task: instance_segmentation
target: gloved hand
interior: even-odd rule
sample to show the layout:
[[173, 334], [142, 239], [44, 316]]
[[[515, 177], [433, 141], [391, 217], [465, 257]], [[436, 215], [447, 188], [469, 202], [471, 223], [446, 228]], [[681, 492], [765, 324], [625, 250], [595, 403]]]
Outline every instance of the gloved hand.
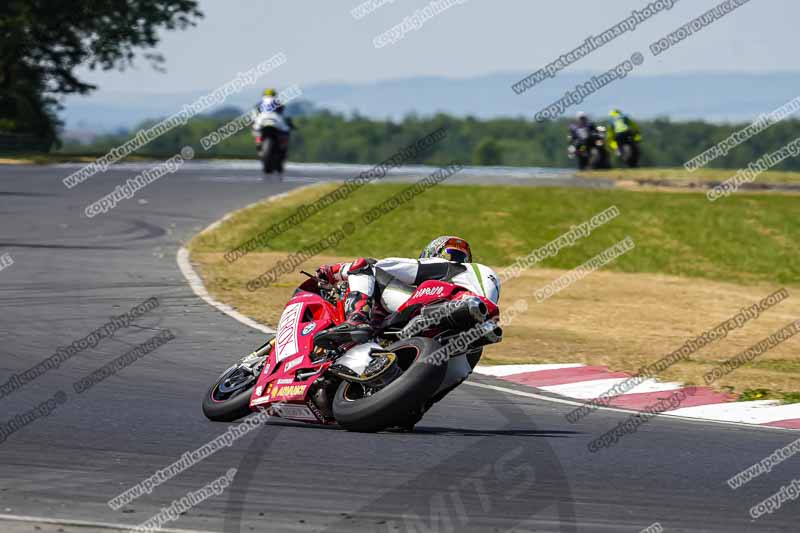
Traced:
[[336, 282], [334, 270], [332, 265], [323, 265], [316, 270], [316, 274], [320, 284], [325, 288], [332, 288]]

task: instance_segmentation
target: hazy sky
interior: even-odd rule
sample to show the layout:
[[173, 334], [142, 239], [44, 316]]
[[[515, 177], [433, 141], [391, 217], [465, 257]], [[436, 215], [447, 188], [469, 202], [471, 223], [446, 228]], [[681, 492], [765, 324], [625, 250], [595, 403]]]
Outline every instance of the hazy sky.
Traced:
[[[289, 59], [265, 84], [280, 86], [296, 83], [303, 85], [325, 81], [363, 82], [420, 75], [467, 77], [501, 71], [533, 71], [628, 16], [632, 9], [641, 9], [651, 2], [644, 0], [620, 0], [601, 2], [590, 0], [467, 0], [440, 14], [394, 44], [376, 50], [372, 39], [430, 3], [426, 0], [394, 0], [358, 21], [350, 13], [360, 0], [200, 0], [206, 16], [194, 29], [164, 34], [159, 50], [166, 58], [167, 74], [156, 73], [140, 60], [135, 70], [84, 73], [84, 77], [107, 90], [169, 92], [188, 91], [215, 87], [281, 50]], [[662, 56], [649, 59], [638, 75], [705, 71], [756, 72], [798, 70], [796, 55], [796, 28], [800, 15], [799, 0], [753, 0]], [[569, 68], [573, 71], [609, 69], [635, 51], [646, 52], [650, 43], [718, 4], [718, 0], [679, 0], [674, 7], [641, 24], [635, 32], [628, 33]]]

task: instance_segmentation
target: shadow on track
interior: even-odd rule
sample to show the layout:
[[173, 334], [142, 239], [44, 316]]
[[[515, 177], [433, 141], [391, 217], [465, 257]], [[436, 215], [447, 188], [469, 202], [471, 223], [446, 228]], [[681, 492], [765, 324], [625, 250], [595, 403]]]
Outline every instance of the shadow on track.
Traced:
[[[455, 448], [450, 438], [439, 448], [444, 457], [435, 465], [378, 495], [371, 501], [357, 509], [343, 508], [334, 523], [321, 530], [326, 532], [383, 531], [506, 531], [556, 531], [563, 533], [577, 533], [575, 507], [569, 480], [548, 437], [567, 438], [577, 432], [539, 430], [532, 421], [530, 429], [518, 430], [520, 420], [531, 420], [522, 408], [510, 402], [484, 401], [487, 394], [461, 390], [494, 412], [490, 420], [504, 419], [507, 428], [496, 430], [481, 430], [423, 427], [411, 433], [383, 434], [401, 437], [448, 435], [473, 437], [465, 447]], [[229, 490], [223, 532], [241, 533], [245, 503], [250, 485], [263, 477], [258, 468], [267, 466], [270, 444], [281, 431], [283, 424], [271, 423], [260, 431], [238, 466], [238, 472]], [[388, 455], [382, 465], [365, 465], [365, 471], [393, 468], [393, 459]], [[256, 519], [268, 525], [270, 517], [266, 515]]]
[[495, 436], [532, 437], [563, 438], [583, 434], [582, 432], [553, 430], [523, 429], [491, 430], [479, 430], [455, 428], [437, 427], [416, 427], [413, 433], [405, 433], [408, 435], [413, 435], [417, 434], [422, 435], [442, 435], [446, 436], [451, 435], [472, 437]]

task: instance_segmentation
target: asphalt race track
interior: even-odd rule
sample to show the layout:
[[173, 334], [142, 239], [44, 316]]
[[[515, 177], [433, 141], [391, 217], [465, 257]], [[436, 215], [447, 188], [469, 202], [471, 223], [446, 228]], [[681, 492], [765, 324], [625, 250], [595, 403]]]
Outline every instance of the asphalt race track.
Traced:
[[[0, 272], [0, 385], [145, 300], [156, 296], [160, 305], [116, 333], [0, 399], [2, 424], [56, 396], [62, 401], [48, 416], [39, 418], [0, 441], [0, 531], [110, 531], [112, 526], [90, 527], [69, 525], [79, 521], [136, 526], [177, 500], [237, 467], [233, 485], [164, 527], [192, 530], [235, 532], [261, 531], [578, 532], [638, 533], [657, 521], [668, 532], [797, 532], [800, 504], [789, 501], [773, 514], [753, 522], [747, 510], [791, 482], [796, 459], [734, 491], [725, 480], [797, 438], [789, 431], [655, 418], [611, 447], [592, 454], [586, 446], [630, 415], [602, 410], [572, 425], [563, 418], [572, 406], [465, 385], [436, 406], [412, 434], [388, 433], [370, 435], [277, 422], [268, 423], [115, 512], [106, 501], [226, 431], [228, 425], [206, 421], [200, 410], [201, 395], [231, 359], [252, 349], [263, 336], [202, 302], [189, 288], [175, 263], [176, 249], [198, 231], [231, 210], [318, 179], [347, 177], [348, 168], [293, 167], [282, 184], [263, 182], [255, 162], [227, 165], [191, 164], [153, 184], [104, 215], [86, 218], [84, 208], [136, 173], [136, 164], [109, 171], [67, 191], [60, 180], [78, 167], [7, 166], [0, 168], [0, 253], [9, 252], [15, 263]], [[166, 329], [175, 338], [79, 395], [72, 384]], [[579, 184], [566, 172], [557, 176], [507, 177], [504, 182]], [[473, 377], [471, 382], [513, 387], [490, 379]], [[56, 518], [57, 524], [26, 517]]]

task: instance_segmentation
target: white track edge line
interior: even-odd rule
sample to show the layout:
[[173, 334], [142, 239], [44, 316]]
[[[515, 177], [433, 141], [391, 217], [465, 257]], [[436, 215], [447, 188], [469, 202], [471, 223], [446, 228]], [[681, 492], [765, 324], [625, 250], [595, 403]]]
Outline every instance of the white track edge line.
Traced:
[[[57, 519], [24, 515], [0, 514], [0, 520], [29, 523], [39, 523], [56, 525], [113, 529], [129, 531], [137, 527], [139, 524], [128, 525], [117, 523], [100, 522], [68, 519]], [[181, 529], [167, 528], [159, 528], [158, 531], [165, 533], [216, 533], [208, 530]]]
[[244, 315], [228, 305], [218, 301], [209, 295], [201, 279], [191, 265], [189, 259], [189, 250], [182, 246], [177, 252], [176, 259], [181, 272], [195, 294], [211, 306], [224, 313], [236, 320], [248, 326], [268, 334], [274, 333], [274, 330], [255, 321]]
[[[191, 265], [189, 251], [185, 246], [181, 246], [176, 255], [176, 261], [181, 272], [194, 293], [208, 304], [238, 321], [250, 327], [268, 334], [275, 333], [275, 330], [251, 319], [228, 305], [218, 301], [209, 294], [201, 278]], [[229, 212], [200, 231], [199, 234], [203, 234], [213, 230], [220, 226], [223, 222], [239, 212], [245, 211], [261, 204], [275, 202], [295, 193], [311, 188], [319, 186], [319, 183], [295, 188], [283, 193], [277, 194], [247, 205], [242, 208]]]

